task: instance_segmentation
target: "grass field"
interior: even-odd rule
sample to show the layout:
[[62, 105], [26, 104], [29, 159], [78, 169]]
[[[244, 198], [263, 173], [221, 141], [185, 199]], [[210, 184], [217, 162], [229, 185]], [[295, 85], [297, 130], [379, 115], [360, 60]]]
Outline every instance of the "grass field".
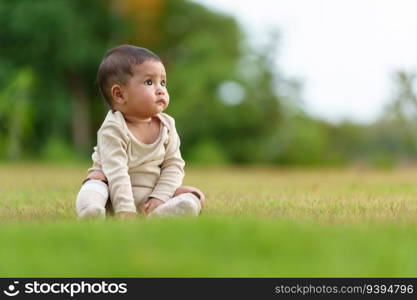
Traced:
[[142, 219], [127, 221], [109, 219], [105, 221], [77, 221], [74, 210], [74, 200], [87, 166], [27, 164], [0, 164], [0, 277], [7, 277], [99, 277], [103, 276], [120, 277], [417, 277], [417, 169], [382, 171], [363, 169], [288, 169], [254, 168], [187, 168], [185, 184], [197, 186], [207, 193], [207, 203], [202, 216], [196, 219]]

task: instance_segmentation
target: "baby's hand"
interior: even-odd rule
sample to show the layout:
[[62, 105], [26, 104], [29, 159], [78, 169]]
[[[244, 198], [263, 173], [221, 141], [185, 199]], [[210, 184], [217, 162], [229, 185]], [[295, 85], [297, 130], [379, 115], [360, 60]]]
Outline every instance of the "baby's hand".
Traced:
[[115, 215], [117, 219], [123, 219], [121, 220], [129, 219], [133, 219], [137, 214], [133, 212], [126, 212], [123, 211], [116, 213], [116, 215]]
[[142, 209], [143, 213], [147, 215], [148, 214], [154, 210], [155, 208], [164, 203], [163, 201], [156, 198], [151, 198], [143, 205]]

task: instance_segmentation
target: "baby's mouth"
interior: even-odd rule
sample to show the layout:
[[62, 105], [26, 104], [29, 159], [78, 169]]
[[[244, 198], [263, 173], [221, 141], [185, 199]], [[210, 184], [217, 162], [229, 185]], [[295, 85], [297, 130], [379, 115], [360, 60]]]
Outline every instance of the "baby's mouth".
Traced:
[[168, 102], [164, 99], [160, 99], [155, 102], [159, 104], [160, 103], [166, 105], [167, 103]]

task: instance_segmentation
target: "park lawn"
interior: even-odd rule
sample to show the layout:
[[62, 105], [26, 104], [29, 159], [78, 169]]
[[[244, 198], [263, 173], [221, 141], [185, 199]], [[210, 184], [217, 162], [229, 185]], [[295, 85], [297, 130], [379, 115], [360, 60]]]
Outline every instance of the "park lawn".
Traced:
[[0, 165], [0, 277], [245, 277], [417, 277], [417, 169], [404, 169], [381, 171], [366, 169], [288, 169], [231, 167], [227, 168], [187, 167], [185, 184], [198, 186], [207, 194], [207, 202], [202, 216], [196, 219], [138, 219], [130, 221], [110, 219], [103, 221], [77, 221], [74, 210], [74, 200], [87, 166], [23, 163]]

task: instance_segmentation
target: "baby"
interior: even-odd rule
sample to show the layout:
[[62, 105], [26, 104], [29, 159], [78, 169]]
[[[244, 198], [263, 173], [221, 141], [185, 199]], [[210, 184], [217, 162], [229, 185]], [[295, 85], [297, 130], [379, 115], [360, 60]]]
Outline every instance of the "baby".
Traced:
[[76, 210], [79, 218], [104, 218], [107, 210], [112, 209], [117, 217], [124, 218], [134, 216], [139, 213], [149, 216], [168, 216], [187, 215], [196, 216], [200, 213], [205, 196], [198, 188], [187, 186], [181, 186], [184, 175], [184, 163], [180, 151], [180, 140], [175, 127], [175, 120], [163, 112], [169, 104], [169, 96], [166, 85], [166, 74], [164, 66], [159, 57], [147, 49], [129, 45], [122, 45], [108, 51], [100, 65], [97, 76], [100, 92], [111, 108], [97, 134], [97, 145], [92, 156], [93, 165], [88, 171], [88, 176], [77, 195]]

